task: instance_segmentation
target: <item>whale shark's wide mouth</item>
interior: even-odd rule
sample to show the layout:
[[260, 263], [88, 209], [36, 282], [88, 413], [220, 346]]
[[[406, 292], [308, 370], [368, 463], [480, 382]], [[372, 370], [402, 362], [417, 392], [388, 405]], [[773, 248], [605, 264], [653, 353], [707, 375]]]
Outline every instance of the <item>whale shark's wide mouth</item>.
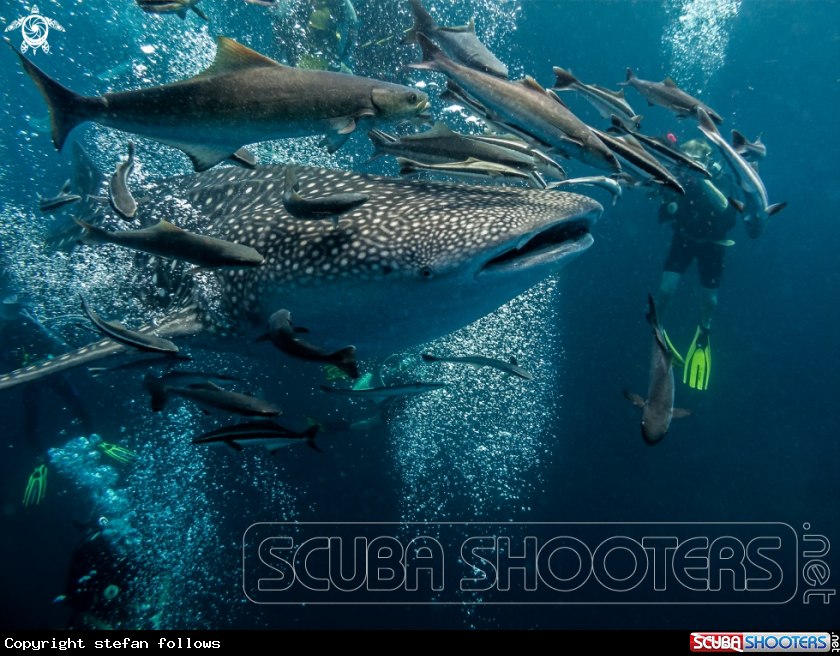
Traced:
[[594, 241], [589, 231], [591, 221], [587, 218], [578, 218], [556, 224], [530, 236], [526, 241], [520, 240], [520, 243], [498, 254], [484, 264], [474, 276], [478, 280], [497, 274], [518, 272], [538, 266], [554, 263], [562, 259], [582, 253], [592, 245]]

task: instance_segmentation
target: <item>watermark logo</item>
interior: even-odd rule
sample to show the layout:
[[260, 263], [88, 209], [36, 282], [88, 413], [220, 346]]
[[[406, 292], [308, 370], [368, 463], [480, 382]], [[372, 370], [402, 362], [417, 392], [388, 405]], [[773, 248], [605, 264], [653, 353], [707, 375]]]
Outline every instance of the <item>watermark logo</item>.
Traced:
[[[799, 537], [790, 525], [779, 523], [508, 523], [263, 523], [250, 526], [243, 538], [243, 587], [246, 597], [256, 603], [524, 604], [784, 604], [798, 598], [798, 576], [802, 571]], [[806, 575], [821, 582], [811, 596], [822, 594], [828, 604], [830, 591], [821, 587], [828, 577], [828, 566], [814, 562]]]
[[20, 49], [21, 53], [25, 53], [31, 48], [34, 54], [40, 47], [45, 53], [49, 53], [50, 48], [47, 40], [50, 28], [63, 32], [66, 30], [55, 20], [41, 15], [37, 6], [33, 6], [30, 15], [18, 19], [6, 28], [6, 32], [12, 31], [20, 28], [22, 34], [23, 42]]
[[705, 633], [693, 632], [690, 639], [690, 651], [695, 652], [831, 652], [831, 636], [827, 633]]

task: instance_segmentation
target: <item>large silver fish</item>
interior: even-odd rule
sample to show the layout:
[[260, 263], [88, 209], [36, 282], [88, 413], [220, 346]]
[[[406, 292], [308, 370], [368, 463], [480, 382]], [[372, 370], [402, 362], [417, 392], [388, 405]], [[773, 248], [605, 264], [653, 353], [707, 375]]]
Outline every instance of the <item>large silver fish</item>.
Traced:
[[235, 155], [243, 145], [268, 140], [326, 134], [323, 143], [332, 152], [341, 147], [360, 121], [399, 121], [412, 118], [429, 107], [426, 94], [416, 89], [357, 76], [286, 67], [226, 37], [217, 37], [217, 51], [213, 64], [201, 73], [184, 81], [145, 89], [106, 94], [98, 97], [86, 97], [69, 90], [50, 78], [6, 40], [19, 56], [24, 68], [41, 91], [50, 109], [53, 142], [60, 151], [69, 133], [77, 125], [90, 121], [155, 140], [181, 150], [190, 156], [196, 171], [203, 171]]
[[715, 123], [720, 125], [723, 121], [722, 117], [708, 106], [680, 89], [670, 77], [665, 78], [662, 82], [655, 82], [639, 79], [630, 68], [626, 68], [626, 82], [620, 82], [618, 86], [631, 86], [645, 98], [650, 106], [658, 105], [666, 108], [674, 112], [678, 119], [682, 120], [688, 118], [699, 120], [698, 109], [703, 109], [711, 116]]
[[470, 19], [468, 25], [455, 27], [439, 27], [432, 17], [419, 0], [409, 0], [415, 20], [414, 26], [402, 40], [402, 44], [417, 43], [419, 39], [417, 35], [421, 33], [437, 42], [445, 53], [451, 58], [463, 65], [503, 79], [508, 79], [508, 68], [477, 38], [474, 19]]
[[445, 55], [443, 51], [421, 33], [417, 37], [423, 51], [423, 62], [409, 64], [410, 68], [442, 72], [456, 82], [455, 87], [447, 87], [451, 91], [459, 88], [474, 100], [467, 99], [466, 107], [516, 135], [577, 159], [593, 166], [618, 173], [621, 168], [615, 156], [590, 128], [576, 117], [555, 94], [544, 89], [531, 77], [515, 82], [502, 80], [459, 64]]
[[[593, 245], [589, 229], [603, 211], [600, 204], [588, 197], [570, 193], [402, 180], [338, 170], [295, 167], [302, 194], [355, 192], [370, 195], [367, 203], [344, 215], [336, 228], [323, 221], [302, 221], [289, 215], [283, 206], [284, 166], [248, 170], [232, 167], [159, 181], [146, 188], [148, 214], [191, 230], [200, 231], [253, 248], [266, 257], [258, 269], [213, 271], [200, 280], [180, 268], [158, 278], [159, 292], [137, 300], [156, 311], [155, 299], [185, 299], [156, 325], [139, 329], [169, 339], [192, 337], [196, 342], [267, 361], [274, 353], [250, 342], [263, 333], [271, 315], [280, 307], [303, 318], [323, 349], [332, 351], [353, 343], [364, 357], [390, 354], [444, 336], [484, 316], [557, 271]], [[108, 340], [10, 374], [0, 375], [0, 390], [123, 352], [127, 349]]]

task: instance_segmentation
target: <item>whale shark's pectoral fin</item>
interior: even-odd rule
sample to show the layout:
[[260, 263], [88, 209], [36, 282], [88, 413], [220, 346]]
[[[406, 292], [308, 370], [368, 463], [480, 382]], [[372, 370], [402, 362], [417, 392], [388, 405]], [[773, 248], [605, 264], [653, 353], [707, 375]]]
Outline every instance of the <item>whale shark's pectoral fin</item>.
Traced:
[[672, 418], [675, 419], [683, 418], [694, 414], [694, 410], [679, 408], [674, 408], [672, 412]]
[[[8, 389], [100, 360], [112, 356], [136, 351], [109, 339], [105, 339], [60, 356], [40, 362], [28, 367], [0, 375], [0, 391]], [[165, 339], [186, 337], [199, 334], [203, 328], [197, 307], [189, 307], [174, 314], [157, 326], [148, 324], [139, 329], [140, 333], [154, 332], [154, 334]]]

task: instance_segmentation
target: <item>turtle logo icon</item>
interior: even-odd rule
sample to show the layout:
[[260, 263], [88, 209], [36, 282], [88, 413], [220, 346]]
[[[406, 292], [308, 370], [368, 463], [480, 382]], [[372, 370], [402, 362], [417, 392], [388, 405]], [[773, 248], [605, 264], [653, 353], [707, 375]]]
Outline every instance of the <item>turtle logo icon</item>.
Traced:
[[22, 33], [23, 41], [20, 49], [22, 53], [26, 53], [29, 48], [33, 48], [33, 55], [40, 47], [45, 53], [49, 53], [49, 45], [47, 41], [50, 28], [63, 32], [66, 30], [57, 22], [40, 14], [37, 6], [33, 6], [30, 15], [18, 19], [8, 26], [5, 31], [8, 32], [20, 28]]

